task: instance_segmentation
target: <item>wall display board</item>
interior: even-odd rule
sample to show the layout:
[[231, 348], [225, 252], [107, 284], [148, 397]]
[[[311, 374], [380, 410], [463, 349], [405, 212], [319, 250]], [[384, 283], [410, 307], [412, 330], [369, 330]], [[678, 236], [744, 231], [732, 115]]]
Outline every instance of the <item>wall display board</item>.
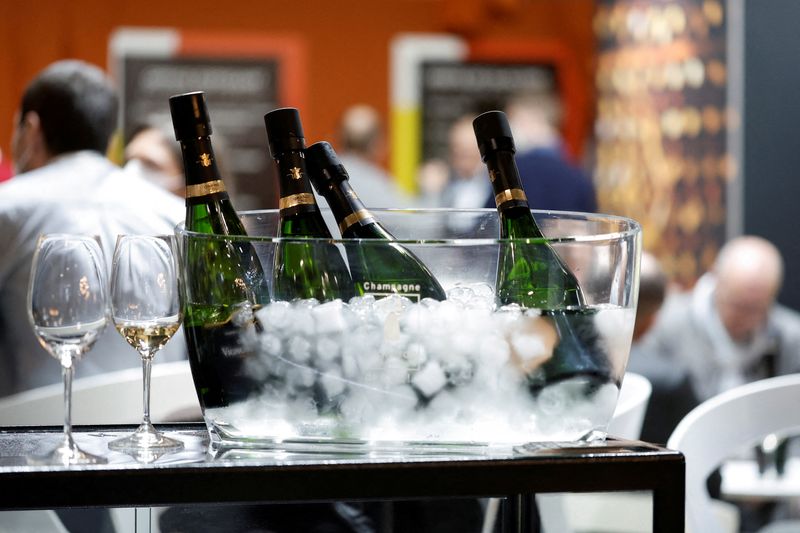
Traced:
[[721, 0], [682, 0], [666, 3], [646, 3], [629, 0], [604, 0], [599, 3], [594, 23], [599, 46], [596, 76], [597, 99], [595, 177], [601, 210], [633, 217], [644, 225], [644, 246], [657, 254], [672, 278], [687, 287], [710, 267], [726, 237], [728, 221], [726, 209], [730, 181], [737, 179], [737, 166], [729, 148], [729, 133], [739, 128], [739, 115], [729, 109], [727, 87], [728, 77], [725, 5]]
[[304, 98], [303, 50], [302, 43], [296, 39], [233, 34], [196, 34], [171, 30], [150, 30], [120, 29], [112, 37], [110, 45], [111, 69], [120, 86], [122, 99], [121, 114], [121, 129], [124, 139], [128, 139], [134, 129], [144, 124], [155, 124], [170, 130], [171, 124], [168, 101], [171, 95], [197, 90], [205, 91], [213, 123], [215, 147], [226, 181], [234, 196], [238, 210], [277, 206], [277, 194], [273, 165], [269, 157], [263, 116], [268, 110], [287, 105], [302, 107]]
[[421, 88], [422, 95], [421, 108], [422, 156], [424, 160], [435, 158], [447, 159], [448, 130], [455, 121], [465, 115], [474, 116], [482, 112], [497, 109], [503, 109], [509, 98], [524, 92], [553, 93], [557, 91], [554, 68], [551, 64], [529, 64], [431, 61], [422, 63]]
[[574, 156], [578, 156], [587, 134], [589, 89], [581, 79], [575, 58], [564, 43], [546, 40], [506, 39], [467, 40], [449, 34], [402, 34], [393, 40], [391, 48], [391, 171], [408, 190], [414, 190], [418, 166], [426, 159], [445, 156], [448, 129], [454, 120], [465, 114], [474, 114], [491, 109], [502, 109], [508, 97], [523, 90], [552, 92], [562, 103], [565, 110], [562, 129], [567, 151]]

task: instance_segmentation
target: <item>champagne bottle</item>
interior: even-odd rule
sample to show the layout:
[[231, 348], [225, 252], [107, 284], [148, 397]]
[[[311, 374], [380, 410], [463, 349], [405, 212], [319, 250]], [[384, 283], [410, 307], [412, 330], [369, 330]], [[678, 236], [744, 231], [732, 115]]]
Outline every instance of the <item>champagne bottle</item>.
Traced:
[[[369, 294], [380, 297], [395, 293], [417, 301], [423, 298], [446, 299], [446, 294], [429, 269], [410, 251], [396, 242], [362, 242], [346, 244], [346, 251], [356, 292], [360, 295]], [[338, 224], [341, 235], [345, 238], [378, 239], [385, 241], [396, 240], [365, 207], [350, 184], [347, 172], [329, 143], [319, 142], [308, 147], [306, 153], [310, 179], [317, 192], [326, 199]]]
[[500, 247], [496, 287], [496, 297], [501, 305], [515, 303], [527, 308], [540, 309], [545, 319], [551, 320], [558, 339], [551, 358], [528, 376], [531, 388], [535, 390], [552, 383], [580, 376], [587, 379], [590, 390], [610, 380], [610, 364], [601, 340], [594, 324], [595, 309], [587, 306], [584, 295], [576, 277], [547, 241], [532, 215], [521, 181], [515, 158], [515, 145], [510, 126], [504, 113], [499, 111], [489, 111], [475, 118], [473, 126], [482, 159], [487, 166], [495, 197], [500, 223]]
[[[262, 266], [251, 243], [236, 237], [229, 239], [188, 238], [182, 254], [186, 271], [185, 290], [187, 297], [183, 303], [184, 325], [194, 380], [203, 407], [221, 407], [245, 398], [257, 387], [243, 371], [242, 364], [251, 354], [250, 349], [241, 343], [242, 328], [252, 324], [252, 311], [254, 307], [269, 301], [269, 293]], [[172, 96], [169, 100], [175, 135], [181, 146], [186, 180], [186, 229], [198, 233], [237, 236], [246, 236], [246, 232], [233, 207], [218, 168], [211, 141], [212, 129], [203, 91]]]
[[346, 265], [336, 245], [319, 241], [303, 242], [303, 238], [332, 239], [316, 202], [307, 174], [304, 150], [305, 140], [298, 110], [294, 108], [281, 108], [269, 112], [264, 117], [270, 151], [278, 170], [280, 195], [279, 206], [279, 237], [286, 238], [278, 243], [274, 257], [273, 280], [273, 292], [276, 299], [287, 300], [314, 298], [320, 301], [339, 299], [347, 300], [353, 296], [352, 281]]

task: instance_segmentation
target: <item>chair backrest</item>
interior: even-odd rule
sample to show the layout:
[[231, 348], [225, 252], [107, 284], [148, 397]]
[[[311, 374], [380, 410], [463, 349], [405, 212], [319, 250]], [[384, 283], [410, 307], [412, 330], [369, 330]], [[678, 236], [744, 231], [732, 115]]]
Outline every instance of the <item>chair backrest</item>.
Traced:
[[[143, 411], [143, 396], [142, 369], [132, 368], [74, 380], [72, 399], [72, 423], [78, 425], [136, 423], [141, 422]], [[201, 415], [199, 404], [193, 384], [188, 361], [153, 364], [151, 376], [151, 418], [153, 422], [163, 422], [179, 417], [199, 420]], [[0, 426], [59, 425], [63, 423], [63, 385], [55, 384], [34, 389], [0, 399]]]
[[639, 439], [647, 407], [652, 391], [652, 385], [647, 378], [639, 374], [627, 372], [624, 376], [617, 404], [612, 419], [609, 424], [607, 432], [611, 436], [627, 439]]
[[706, 487], [706, 479], [724, 460], [748, 445], [754, 445], [769, 433], [789, 434], [800, 430], [800, 411], [797, 407], [800, 396], [800, 373], [762, 380], [737, 387], [705, 401], [689, 413], [678, 425], [668, 440], [667, 447], [681, 451], [686, 456], [686, 485], [687, 529], [695, 532], [714, 533], [721, 532], [723, 527], [712, 512], [710, 499]]

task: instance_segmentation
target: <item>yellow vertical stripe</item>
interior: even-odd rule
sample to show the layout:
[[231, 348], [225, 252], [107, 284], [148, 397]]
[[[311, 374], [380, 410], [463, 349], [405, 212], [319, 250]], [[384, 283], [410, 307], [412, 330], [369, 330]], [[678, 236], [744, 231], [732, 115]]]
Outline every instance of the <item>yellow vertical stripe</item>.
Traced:
[[391, 170], [401, 188], [408, 193], [417, 193], [416, 175], [421, 156], [421, 111], [419, 107], [405, 108], [394, 107], [392, 111], [391, 130]]

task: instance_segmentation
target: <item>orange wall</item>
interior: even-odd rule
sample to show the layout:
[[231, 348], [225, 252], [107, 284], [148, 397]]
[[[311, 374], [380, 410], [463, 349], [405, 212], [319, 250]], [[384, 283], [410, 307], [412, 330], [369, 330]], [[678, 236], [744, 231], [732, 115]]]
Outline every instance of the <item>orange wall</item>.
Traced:
[[355, 102], [370, 103], [389, 116], [388, 48], [391, 38], [401, 31], [433, 32], [454, 31], [468, 38], [499, 37], [557, 39], [572, 49], [584, 76], [587, 92], [591, 94], [593, 82], [592, 0], [372, 0], [310, 0], [245, 2], [238, 0], [116, 0], [12, 0], [0, 2], [0, 146], [7, 154], [15, 108], [27, 81], [50, 62], [67, 57], [81, 58], [105, 67], [107, 63], [107, 40], [113, 29], [119, 26], [153, 26], [200, 30], [300, 33], [308, 40], [309, 84], [308, 107], [302, 111], [308, 139], [330, 138], [334, 130], [337, 117], [343, 108]]

